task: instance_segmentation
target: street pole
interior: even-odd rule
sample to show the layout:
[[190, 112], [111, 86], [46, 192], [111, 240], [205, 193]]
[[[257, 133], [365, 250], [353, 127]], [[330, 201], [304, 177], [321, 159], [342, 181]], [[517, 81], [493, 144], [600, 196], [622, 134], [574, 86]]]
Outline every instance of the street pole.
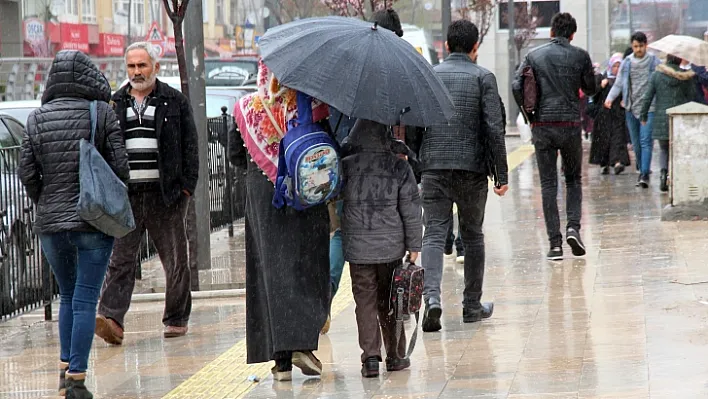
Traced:
[[512, 126], [516, 126], [516, 107], [513, 94], [512, 83], [515, 77], [517, 61], [516, 58], [515, 29], [515, 7], [514, 0], [508, 0], [507, 14], [509, 35], [508, 40], [509, 63], [508, 86], [508, 98], [507, 102], [509, 123]]
[[131, 27], [132, 21], [131, 23], [132, 17], [132, 0], [128, 0], [128, 14], [127, 35], [125, 43], [126, 43], [126, 50], [128, 46], [129, 47], [132, 41], [132, 36], [131, 31], [132, 25]]
[[209, 174], [208, 134], [207, 130], [205, 82], [204, 47], [202, 0], [191, 0], [187, 9], [183, 26], [185, 41], [185, 48], [190, 101], [198, 134], [199, 170], [199, 178], [196, 190], [192, 199], [194, 203], [195, 215], [196, 235], [197, 265], [199, 270], [207, 270], [211, 268], [209, 188], [208, 184]]
[[633, 29], [632, 0], [627, 0], [627, 9], [629, 25], [629, 32], [630, 38], [634, 33]]
[[452, 22], [452, 18], [451, 1], [453, 0], [442, 0], [442, 28], [443, 54], [443, 58], [447, 58], [448, 52], [445, 44], [448, 30]]

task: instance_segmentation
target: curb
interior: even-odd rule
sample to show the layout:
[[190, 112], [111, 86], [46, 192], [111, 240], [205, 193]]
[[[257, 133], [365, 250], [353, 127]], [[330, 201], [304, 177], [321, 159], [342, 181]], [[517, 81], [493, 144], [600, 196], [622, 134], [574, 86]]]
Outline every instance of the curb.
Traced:
[[[192, 299], [196, 300], [205, 299], [236, 298], [243, 297], [246, 293], [246, 289], [227, 289], [225, 290], [197, 291], [192, 291]], [[150, 293], [148, 294], [136, 294], [132, 295], [131, 303], [161, 302], [165, 300], [165, 293]]]

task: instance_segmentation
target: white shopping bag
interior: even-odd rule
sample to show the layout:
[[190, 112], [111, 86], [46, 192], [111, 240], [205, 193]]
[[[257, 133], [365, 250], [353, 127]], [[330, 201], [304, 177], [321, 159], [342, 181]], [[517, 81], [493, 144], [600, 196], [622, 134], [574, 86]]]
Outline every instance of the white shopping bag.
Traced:
[[519, 130], [520, 136], [523, 142], [528, 142], [532, 139], [532, 134], [531, 127], [527, 124], [526, 124], [523, 116], [520, 112], [517, 118], [517, 126]]

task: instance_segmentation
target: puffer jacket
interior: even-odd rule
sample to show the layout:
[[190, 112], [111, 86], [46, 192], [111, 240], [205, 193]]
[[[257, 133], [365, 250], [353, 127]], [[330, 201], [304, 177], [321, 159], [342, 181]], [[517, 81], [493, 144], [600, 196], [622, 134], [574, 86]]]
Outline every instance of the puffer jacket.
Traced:
[[346, 155], [343, 160], [343, 174], [344, 178], [342, 226], [344, 259], [355, 264], [380, 264], [393, 262], [402, 259], [407, 251], [420, 252], [422, 245], [422, 211], [419, 193], [414, 174], [410, 165], [391, 151], [391, 138], [387, 126], [364, 120], [358, 120], [344, 144]]
[[111, 89], [107, 80], [86, 55], [78, 51], [60, 51], [55, 58], [48, 76], [47, 86], [42, 99], [42, 106], [30, 114], [27, 125], [27, 133], [22, 144], [22, 153], [18, 174], [29, 196], [36, 205], [35, 231], [40, 234], [68, 231], [97, 231], [81, 219], [76, 210], [79, 197], [79, 152], [81, 139], [90, 139], [90, 101], [98, 100], [95, 145], [117, 176], [127, 182], [129, 175], [128, 157], [117, 118], [109, 104]]
[[580, 124], [580, 101], [579, 94], [581, 89], [587, 96], [594, 96], [601, 88], [601, 75], [595, 74], [591, 59], [587, 51], [571, 45], [568, 39], [562, 38], [554, 38], [548, 43], [531, 50], [519, 67], [512, 87], [514, 98], [519, 106], [523, 106], [523, 79], [522, 72], [529, 64], [534, 72], [538, 89], [538, 103], [534, 123], [555, 122], [568, 122]]
[[453, 53], [441, 64], [435, 67], [436, 73], [449, 90], [455, 106], [455, 113], [449, 123], [432, 126], [423, 134], [419, 152], [419, 158], [422, 172], [437, 170], [463, 170], [485, 174], [491, 173], [486, 161], [493, 157], [500, 181], [504, 185], [508, 183], [508, 171], [505, 141], [505, 121], [503, 115], [503, 108], [494, 74], [473, 62], [467, 54]]
[[691, 70], [685, 71], [681, 69], [679, 65], [673, 64], [660, 64], [652, 75], [650, 80], [649, 87], [642, 99], [641, 121], [648, 121], [648, 113], [653, 100], [655, 101], [655, 108], [652, 131], [652, 138], [658, 140], [669, 140], [669, 132], [668, 117], [666, 111], [671, 108], [691, 102], [695, 100], [695, 72]]

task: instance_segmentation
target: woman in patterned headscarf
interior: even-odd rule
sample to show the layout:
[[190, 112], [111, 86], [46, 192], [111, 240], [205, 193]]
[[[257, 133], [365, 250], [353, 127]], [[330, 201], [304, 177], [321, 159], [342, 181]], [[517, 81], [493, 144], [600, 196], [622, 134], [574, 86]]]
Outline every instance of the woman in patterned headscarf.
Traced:
[[614, 102], [610, 110], [603, 107], [604, 102], [615, 81], [619, 67], [623, 59], [622, 54], [615, 54], [609, 61], [608, 69], [602, 82], [602, 90], [591, 99], [592, 103], [588, 107], [589, 112], [595, 119], [590, 156], [590, 164], [601, 165], [601, 174], [609, 174], [610, 167], [614, 166], [614, 174], [621, 174], [630, 163], [627, 147], [627, 138], [625, 116], [625, 112], [621, 105], [620, 97]]
[[[259, 65], [258, 91], [239, 100], [234, 113], [240, 133], [232, 136], [229, 151], [230, 161], [238, 167], [247, 169], [246, 220], [246, 326], [248, 363], [259, 363], [275, 360], [276, 364], [272, 370], [275, 380], [286, 381], [292, 378], [292, 365], [298, 366], [305, 375], [321, 375], [322, 363], [311, 353], [318, 348], [319, 332], [328, 315], [330, 282], [329, 271], [329, 219], [326, 205], [309, 208], [303, 212], [287, 207], [278, 210], [272, 205], [280, 142], [287, 129], [287, 122], [297, 117], [296, 92], [281, 85], [261, 61]], [[313, 100], [313, 119], [317, 121], [328, 117], [328, 106]]]

